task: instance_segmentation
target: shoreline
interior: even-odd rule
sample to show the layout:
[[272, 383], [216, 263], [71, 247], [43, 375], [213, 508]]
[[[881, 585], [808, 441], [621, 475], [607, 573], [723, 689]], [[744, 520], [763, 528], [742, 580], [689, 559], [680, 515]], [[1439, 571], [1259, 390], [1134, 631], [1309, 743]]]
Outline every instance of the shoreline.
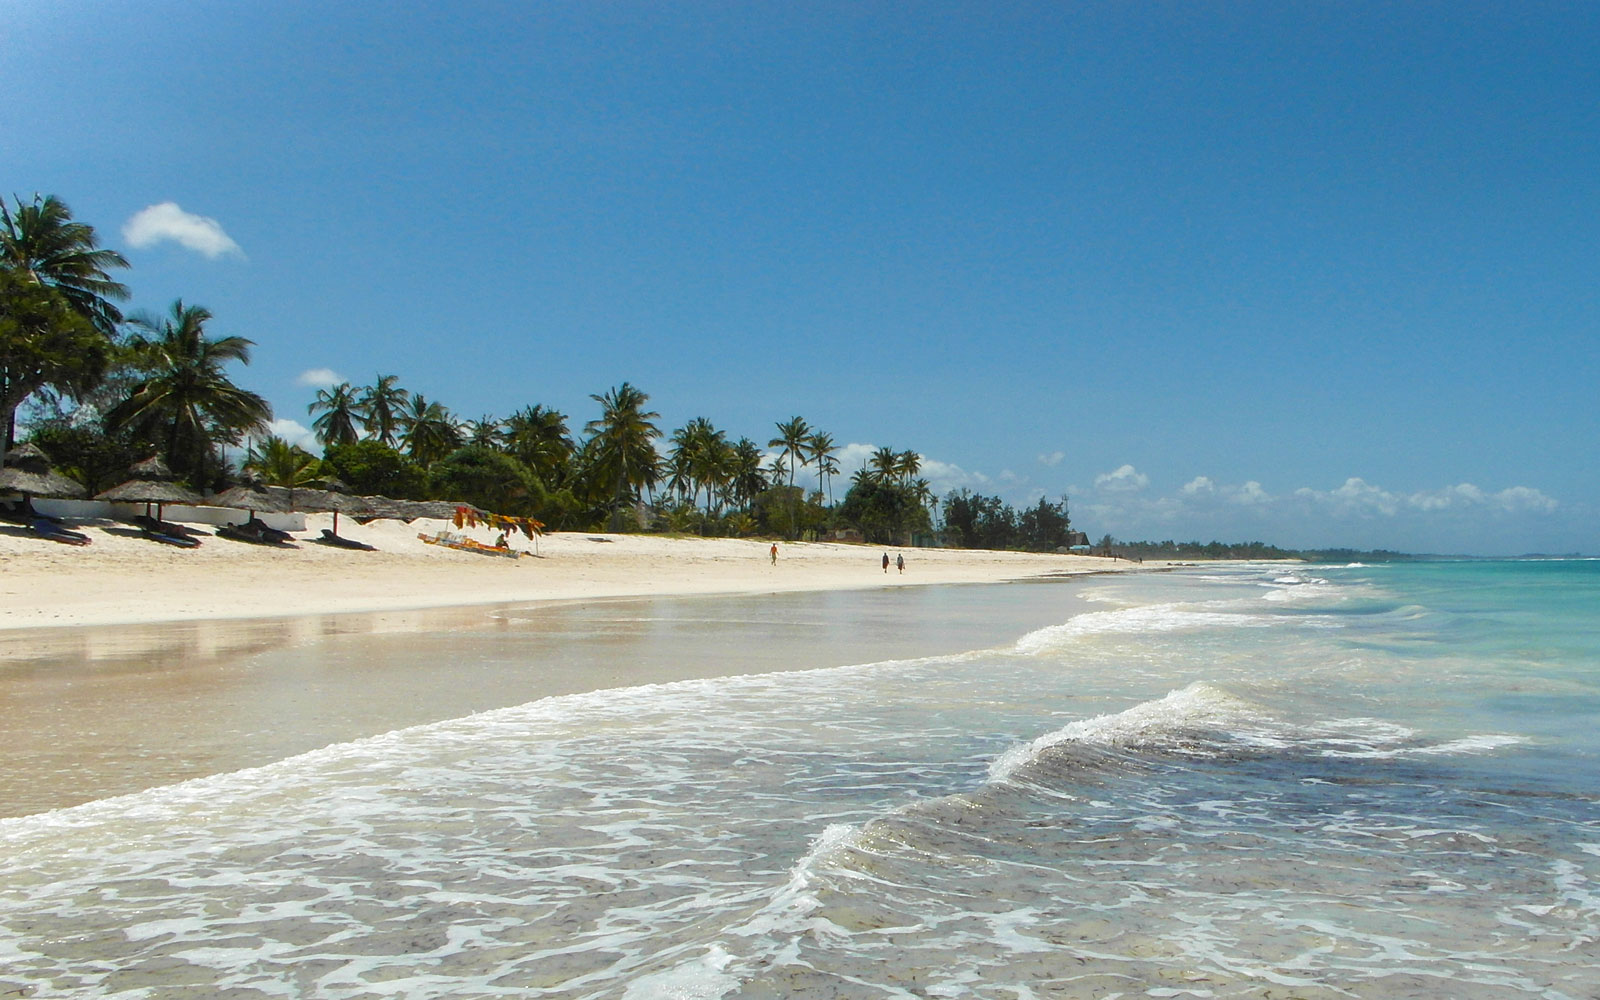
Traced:
[[[340, 535], [373, 545], [378, 551], [353, 551], [310, 542], [333, 520], [325, 514], [311, 516], [291, 547], [262, 547], [204, 534], [198, 549], [178, 549], [142, 538], [132, 527], [113, 521], [90, 521], [80, 527], [93, 541], [86, 547], [58, 545], [18, 529], [0, 530], [0, 631], [213, 620], [243, 620], [352, 613], [379, 613], [492, 605], [704, 595], [731, 596], [1016, 581], [1164, 568], [1165, 564], [1141, 564], [1084, 555], [884, 547], [834, 542], [780, 542], [777, 564], [770, 562], [770, 540], [554, 532], [532, 541], [516, 536], [510, 545], [531, 555], [509, 560], [425, 544], [418, 535], [449, 531], [492, 546], [496, 534], [487, 528], [457, 529], [447, 520], [340, 522]], [[882, 572], [882, 554], [906, 556], [906, 572]]]
[[0, 721], [8, 761], [0, 771], [0, 818], [35, 814], [272, 763], [328, 746], [550, 698], [679, 682], [904, 660], [986, 648], [1087, 610], [1075, 596], [1098, 576], [1088, 573], [1000, 582], [952, 583], [845, 590], [599, 597], [403, 610], [0, 630], [0, 694], [11, 708]]

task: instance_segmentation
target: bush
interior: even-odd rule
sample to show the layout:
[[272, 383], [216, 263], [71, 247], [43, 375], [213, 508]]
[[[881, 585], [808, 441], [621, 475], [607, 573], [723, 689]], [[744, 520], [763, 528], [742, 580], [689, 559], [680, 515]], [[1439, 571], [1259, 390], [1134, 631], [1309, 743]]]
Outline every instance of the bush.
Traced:
[[346, 485], [351, 493], [359, 495], [380, 495], [396, 499], [427, 500], [427, 475], [423, 469], [395, 449], [374, 440], [364, 440], [347, 445], [329, 446], [323, 460]]

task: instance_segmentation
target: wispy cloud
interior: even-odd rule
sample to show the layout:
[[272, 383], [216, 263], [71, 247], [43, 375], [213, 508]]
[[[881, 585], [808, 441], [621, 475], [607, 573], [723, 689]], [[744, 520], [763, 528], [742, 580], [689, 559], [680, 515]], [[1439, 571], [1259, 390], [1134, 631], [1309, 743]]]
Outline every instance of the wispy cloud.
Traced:
[[1148, 481], [1129, 465], [1112, 472], [1099, 476], [1076, 509], [1080, 522], [1094, 533], [1105, 530], [1120, 538], [1265, 540], [1291, 547], [1377, 547], [1444, 552], [1532, 551], [1579, 515], [1537, 488], [1518, 485], [1492, 491], [1466, 482], [1431, 490], [1399, 492], [1354, 476], [1331, 488], [1302, 487], [1283, 493], [1270, 492], [1259, 482], [1227, 483], [1200, 474], [1167, 495], [1152, 495], [1145, 490]]
[[129, 218], [122, 228], [123, 235], [130, 246], [141, 250], [165, 241], [171, 241], [213, 259], [228, 254], [243, 256], [242, 250], [215, 219], [186, 212], [174, 202], [164, 202], [147, 207]]
[[1059, 465], [1065, 458], [1065, 452], [1059, 450], [1048, 454], [1041, 454], [1037, 457], [1039, 463], [1048, 467], [1054, 467]]
[[302, 386], [317, 388], [330, 388], [347, 381], [343, 376], [328, 368], [314, 368], [302, 372], [296, 379], [296, 383]]

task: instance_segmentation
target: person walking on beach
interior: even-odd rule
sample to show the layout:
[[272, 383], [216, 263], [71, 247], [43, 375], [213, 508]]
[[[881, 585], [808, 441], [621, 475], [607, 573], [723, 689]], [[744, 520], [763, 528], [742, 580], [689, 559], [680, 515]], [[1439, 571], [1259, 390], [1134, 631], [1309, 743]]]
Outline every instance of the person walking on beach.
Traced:
[[897, 568], [899, 573], [903, 574], [905, 566], [905, 562], [903, 554], [897, 554], [896, 561]]
[[882, 557], [882, 568], [884, 573], [886, 574], [890, 563], [889, 555], [885, 552]]
[[778, 556], [778, 547], [775, 542], [771, 545], [770, 554], [771, 564], [775, 566]]

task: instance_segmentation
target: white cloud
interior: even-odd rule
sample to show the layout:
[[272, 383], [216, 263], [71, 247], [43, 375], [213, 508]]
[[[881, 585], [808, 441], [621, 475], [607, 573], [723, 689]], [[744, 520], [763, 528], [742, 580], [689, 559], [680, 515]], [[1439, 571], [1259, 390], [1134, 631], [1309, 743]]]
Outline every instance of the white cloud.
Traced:
[[1505, 511], [1524, 511], [1553, 512], [1560, 506], [1558, 502], [1535, 488], [1516, 486], [1501, 491], [1493, 495], [1492, 500]]
[[1271, 503], [1274, 499], [1270, 494], [1266, 493], [1259, 482], [1251, 480], [1239, 487], [1228, 491], [1229, 499], [1234, 503], [1244, 505], [1261, 505]]
[[321, 388], [329, 388], [348, 381], [343, 377], [329, 368], [314, 368], [302, 372], [296, 379], [297, 384], [308, 387]]
[[186, 212], [174, 202], [163, 202], [146, 208], [132, 216], [124, 225], [122, 232], [131, 247], [142, 249], [169, 239], [213, 259], [228, 254], [243, 255], [241, 248], [223, 229], [216, 220]]
[[1148, 476], [1138, 472], [1131, 464], [1125, 464], [1112, 472], [1100, 474], [1095, 479], [1095, 488], [1108, 493], [1129, 493], [1141, 491], [1147, 487], [1149, 482]]
[[1559, 503], [1537, 489], [1523, 486], [1515, 486], [1490, 494], [1472, 483], [1462, 483], [1431, 491], [1425, 491], [1404, 495], [1394, 493], [1368, 483], [1358, 477], [1353, 477], [1332, 491], [1319, 491], [1309, 488], [1295, 490], [1295, 497], [1341, 515], [1396, 517], [1408, 511], [1430, 514], [1457, 511], [1484, 510], [1505, 513], [1552, 513], [1560, 507]]
[[1048, 454], [1039, 454], [1038, 459], [1039, 463], [1050, 467], [1058, 466], [1066, 457], [1064, 452], [1059, 450]]
[[848, 477], [861, 468], [870, 467], [870, 460], [877, 447], [871, 444], [857, 443], [850, 443], [840, 448], [836, 456], [836, 460], [843, 476]]
[[1306, 487], [1274, 495], [1259, 482], [1227, 483], [1199, 475], [1169, 494], [1157, 496], [1137, 488], [1143, 477], [1129, 465], [1096, 478], [1095, 488], [1075, 506], [1077, 526], [1098, 537], [1103, 531], [1125, 539], [1259, 539], [1290, 547], [1323, 548], [1327, 547], [1390, 548], [1416, 552], [1572, 551], [1576, 546], [1568, 539], [1584, 514], [1583, 506], [1568, 506], [1530, 486], [1513, 486], [1493, 492], [1468, 483], [1403, 494], [1353, 476], [1329, 490]]
[[928, 481], [933, 494], [941, 498], [951, 491], [962, 488], [978, 491], [989, 487], [991, 480], [987, 475], [966, 470], [959, 466], [921, 456], [922, 465], [920, 476]]
[[321, 445], [311, 430], [291, 419], [279, 418], [271, 421], [266, 431], [271, 435], [280, 437], [292, 444], [316, 453], [321, 451]]

